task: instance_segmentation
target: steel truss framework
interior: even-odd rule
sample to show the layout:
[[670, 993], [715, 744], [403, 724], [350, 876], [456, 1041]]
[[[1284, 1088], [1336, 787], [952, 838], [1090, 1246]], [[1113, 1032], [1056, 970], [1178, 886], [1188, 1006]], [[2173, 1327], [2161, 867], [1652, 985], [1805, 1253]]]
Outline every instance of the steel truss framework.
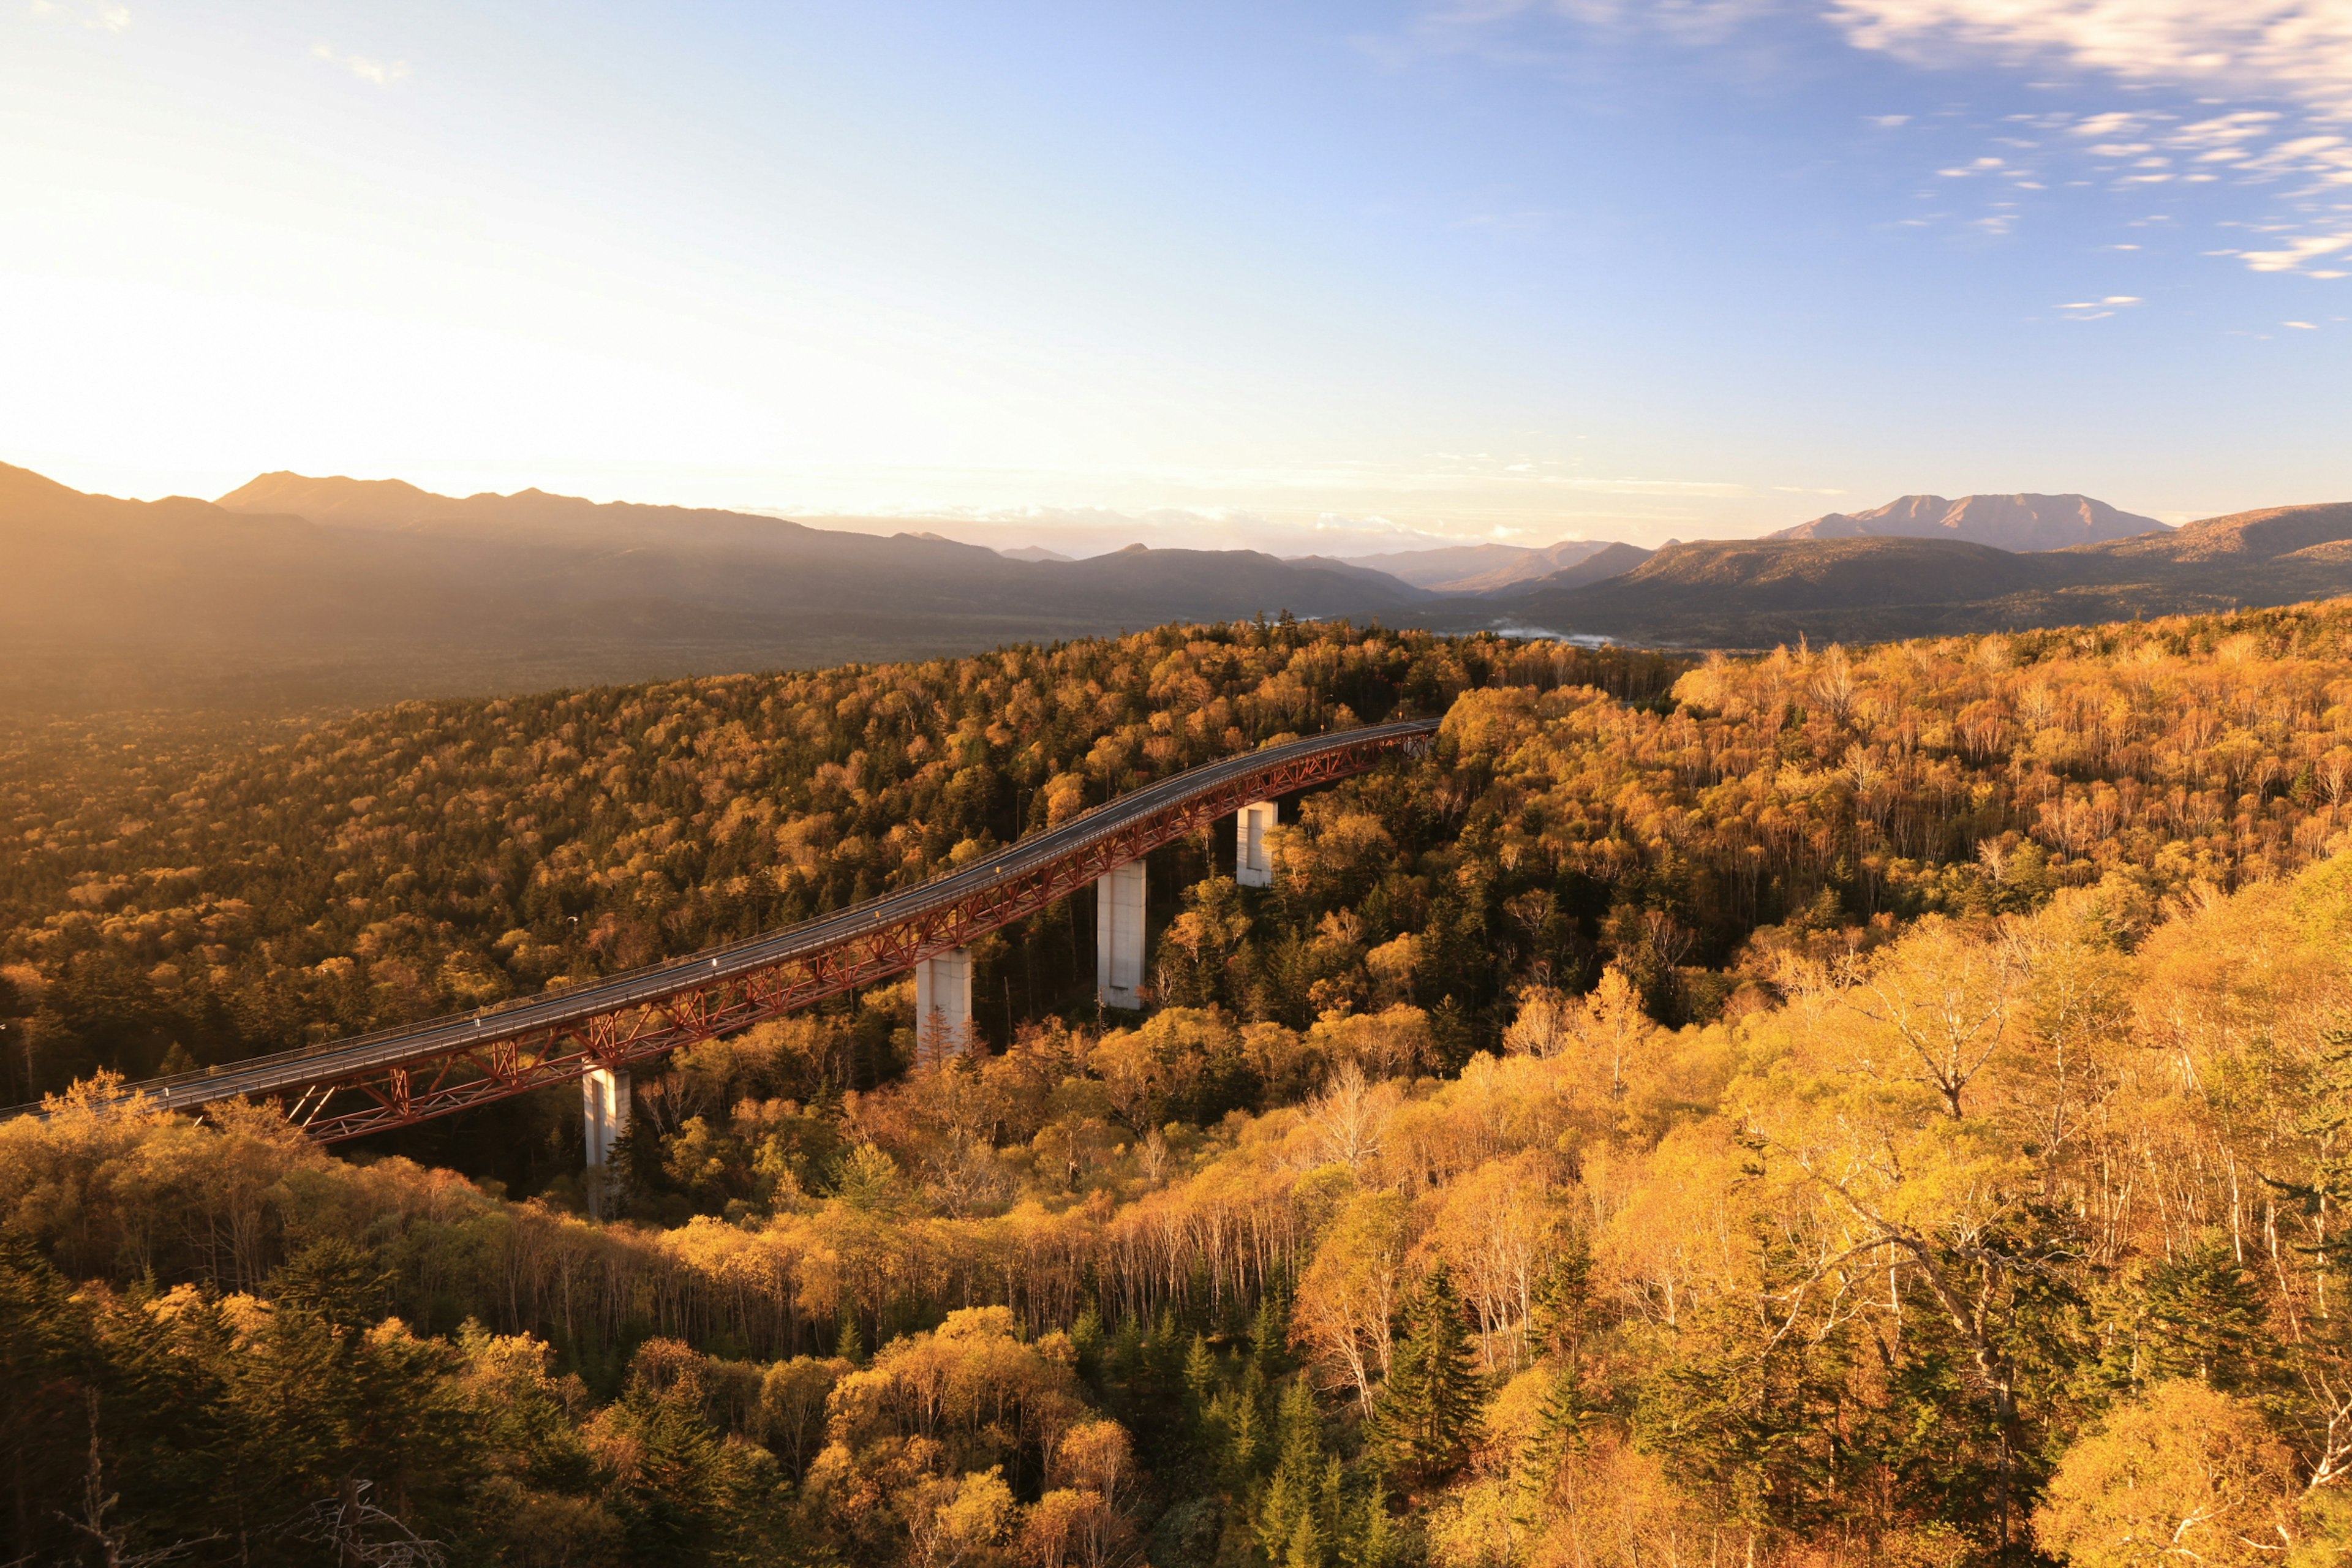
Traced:
[[[1425, 749], [1437, 724], [1426, 721], [1387, 725], [1270, 748], [1260, 767], [1235, 769], [1237, 759], [1204, 765], [942, 880], [939, 898], [907, 908], [906, 893], [875, 901], [898, 912], [772, 963], [747, 967], [731, 957], [698, 955], [647, 974], [676, 982], [649, 993], [642, 983], [627, 1000], [602, 1007], [588, 1000], [572, 1015], [501, 1032], [495, 1012], [463, 1021], [468, 1037], [451, 1041], [452, 1020], [417, 1027], [417, 1052], [399, 1056], [400, 1035], [368, 1037], [365, 1061], [338, 1060], [335, 1046], [236, 1065], [212, 1079], [191, 1075], [126, 1089], [178, 1110], [244, 1096], [274, 1101], [320, 1142], [331, 1143], [414, 1123], [580, 1078], [591, 1069], [625, 1068], [902, 973], [925, 959], [1036, 912], [1110, 871], [1251, 804], [1366, 773], [1389, 755]], [[757, 942], [764, 945], [845, 920], [833, 915]], [[1041, 860], [1035, 851], [1065, 833], [1076, 840], [1067, 852]], [[1196, 773], [1199, 789], [1145, 802]], [[745, 943], [713, 953], [737, 954]]]

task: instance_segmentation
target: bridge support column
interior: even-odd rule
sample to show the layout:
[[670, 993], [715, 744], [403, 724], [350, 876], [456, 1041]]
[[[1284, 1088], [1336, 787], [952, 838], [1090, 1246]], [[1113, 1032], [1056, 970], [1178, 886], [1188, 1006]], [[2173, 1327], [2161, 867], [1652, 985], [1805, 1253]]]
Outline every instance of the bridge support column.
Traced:
[[598, 1068], [591, 1070], [582, 1079], [586, 1149], [585, 1187], [590, 1214], [595, 1217], [604, 1217], [611, 1176], [608, 1165], [617, 1141], [628, 1131], [632, 1106], [632, 1079], [627, 1071]]
[[1097, 879], [1097, 995], [1101, 1005], [1129, 1008], [1139, 1007], [1145, 968], [1145, 922], [1146, 880], [1144, 862], [1138, 860], [1118, 867]]
[[1245, 805], [1236, 814], [1235, 879], [1240, 886], [1258, 888], [1271, 887], [1273, 881], [1270, 835], [1277, 820], [1276, 803], [1266, 801]]
[[939, 1066], [950, 1058], [967, 1053], [971, 1048], [971, 949], [960, 946], [933, 955], [917, 964], [917, 1048], [919, 1064]]

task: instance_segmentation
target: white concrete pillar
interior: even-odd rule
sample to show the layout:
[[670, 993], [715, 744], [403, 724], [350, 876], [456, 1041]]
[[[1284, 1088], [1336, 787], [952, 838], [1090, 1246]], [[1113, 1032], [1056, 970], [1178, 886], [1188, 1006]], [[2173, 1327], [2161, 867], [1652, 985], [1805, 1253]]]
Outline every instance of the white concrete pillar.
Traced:
[[971, 950], [964, 946], [933, 954], [916, 966], [918, 1060], [924, 1065], [936, 1065], [952, 1056], [963, 1054], [971, 1048]]
[[598, 1068], [591, 1070], [582, 1079], [585, 1137], [586, 1191], [591, 1215], [603, 1217], [609, 1165], [615, 1144], [629, 1128], [632, 1105], [632, 1079], [627, 1071]]
[[1097, 999], [1106, 1005], [1133, 1008], [1141, 1006], [1139, 993], [1145, 973], [1145, 866], [1139, 859], [1118, 867], [1097, 879]]
[[1277, 821], [1277, 809], [1275, 802], [1267, 801], [1244, 805], [1236, 815], [1235, 880], [1243, 887], [1269, 888], [1273, 882], [1270, 835]]

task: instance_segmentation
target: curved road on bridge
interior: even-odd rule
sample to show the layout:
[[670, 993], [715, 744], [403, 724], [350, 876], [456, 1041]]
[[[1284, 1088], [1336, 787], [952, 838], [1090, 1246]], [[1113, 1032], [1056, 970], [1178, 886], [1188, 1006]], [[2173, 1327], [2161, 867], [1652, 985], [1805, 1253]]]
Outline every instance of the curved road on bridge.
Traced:
[[[1388, 755], [1423, 750], [1440, 725], [1436, 719], [1399, 721], [1312, 737], [1203, 764], [1153, 784], [949, 875], [796, 926], [516, 1003], [124, 1087], [159, 1108], [182, 1110], [236, 1097], [280, 1098], [299, 1091], [294, 1115], [329, 1142], [575, 1078], [592, 1068], [638, 1060], [902, 972], [929, 956], [1015, 919], [1240, 805], [1362, 773]], [[357, 1089], [373, 1103], [359, 1112], [320, 1118], [331, 1090]], [[416, 1069], [463, 1063], [457, 1081], [418, 1086]]]

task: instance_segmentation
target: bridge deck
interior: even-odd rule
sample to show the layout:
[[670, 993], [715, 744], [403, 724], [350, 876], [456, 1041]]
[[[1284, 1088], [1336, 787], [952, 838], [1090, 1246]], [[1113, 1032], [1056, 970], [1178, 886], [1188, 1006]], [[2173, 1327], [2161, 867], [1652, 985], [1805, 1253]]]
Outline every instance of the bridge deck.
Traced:
[[[189, 1109], [235, 1097], [281, 1098], [299, 1090], [294, 1115], [324, 1142], [339, 1141], [572, 1079], [593, 1068], [634, 1062], [903, 972], [923, 958], [1028, 914], [1098, 876], [1251, 801], [1365, 772], [1387, 755], [1425, 747], [1439, 721], [1412, 720], [1316, 736], [1211, 763], [1155, 783], [942, 878], [773, 932], [519, 1002], [125, 1087], [166, 1109]], [[352, 1090], [359, 1108], [331, 1112], [330, 1101]]]

